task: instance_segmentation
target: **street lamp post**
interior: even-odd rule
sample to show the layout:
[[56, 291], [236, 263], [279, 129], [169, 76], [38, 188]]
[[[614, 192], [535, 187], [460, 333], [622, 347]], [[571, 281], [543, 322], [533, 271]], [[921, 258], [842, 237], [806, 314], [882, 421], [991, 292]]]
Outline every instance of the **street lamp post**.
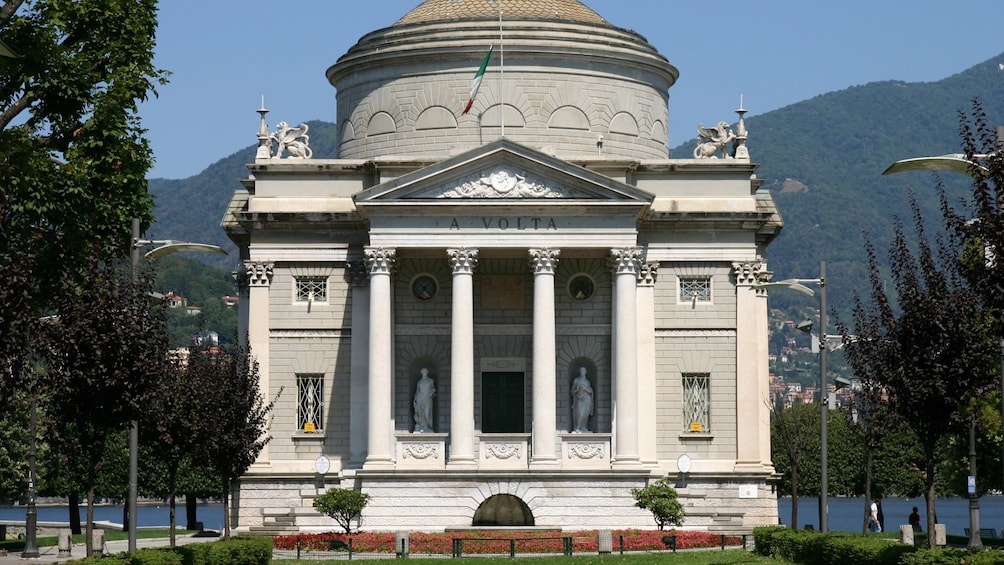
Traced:
[[[146, 240], [140, 239], [140, 222], [139, 218], [133, 218], [131, 228], [132, 233], [131, 254], [131, 273], [133, 283], [137, 283], [139, 279], [139, 272], [140, 250], [145, 247], [154, 246], [152, 250], [148, 251], [144, 256], [151, 260], [173, 253], [187, 251], [199, 251], [219, 253], [226, 255], [226, 251], [219, 247], [214, 245], [166, 240]], [[133, 419], [130, 423], [128, 450], [129, 448], [129, 488], [127, 504], [128, 552], [133, 554], [137, 549], [137, 515], [138, 493], [138, 421]]]
[[[939, 156], [913, 158], [897, 161], [883, 171], [883, 175], [909, 171], [926, 170], [941, 170], [964, 174], [978, 181], [987, 178], [990, 169], [979, 163], [992, 156], [985, 154], [972, 155], [970, 159], [964, 154], [951, 154]], [[970, 534], [967, 547], [971, 549], [979, 549], [983, 547], [979, 530], [979, 498], [976, 491], [975, 423], [971, 415], [969, 434], [969, 452], [970, 474], [968, 478], [967, 491], [970, 501], [969, 508]], [[1001, 338], [1001, 361], [1000, 376], [1002, 430], [1004, 434], [1004, 338]], [[1004, 150], [1004, 126], [996, 127], [997, 149], [994, 154]], [[1004, 442], [1002, 442], [1002, 467], [1004, 467]]]
[[[820, 474], [819, 517], [820, 529], [821, 533], [828, 533], [828, 508], [827, 441], [827, 425], [828, 407], [826, 355], [827, 350], [826, 343], [827, 337], [826, 333], [827, 323], [826, 310], [827, 306], [826, 297], [826, 268], [825, 261], [820, 261], [819, 278], [813, 279], [789, 279], [757, 286], [766, 287], [785, 287], [795, 289], [810, 295], [815, 294], [812, 290], [804, 285], [811, 284], [819, 285], [820, 312], [819, 317], [820, 328], [819, 332], [820, 337], [819, 360], [820, 364], [819, 385], [819, 395], [821, 415]], [[802, 331], [811, 331], [811, 325]]]
[[[33, 376], [31, 385], [32, 389], [31, 394], [30, 421], [28, 494], [28, 502], [26, 514], [25, 543], [21, 556], [23, 558], [39, 558], [39, 553], [37, 543], [37, 537], [36, 476], [36, 446], [37, 424], [37, 406], [36, 375]], [[38, 370], [34, 366], [32, 370]]]

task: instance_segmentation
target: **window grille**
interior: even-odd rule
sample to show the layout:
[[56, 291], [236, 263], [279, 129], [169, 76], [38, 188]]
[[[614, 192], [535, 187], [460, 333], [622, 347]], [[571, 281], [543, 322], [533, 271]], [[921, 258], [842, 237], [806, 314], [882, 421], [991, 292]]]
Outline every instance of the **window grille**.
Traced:
[[297, 417], [297, 429], [304, 431], [317, 431], [323, 429], [323, 375], [297, 375], [298, 404]]
[[328, 277], [296, 277], [296, 302], [327, 302], [328, 281]]
[[679, 279], [680, 287], [680, 298], [681, 302], [711, 302], [711, 281], [710, 277], [688, 277]]
[[710, 376], [706, 374], [683, 374], [683, 393], [684, 425], [687, 431], [696, 432], [704, 432], [709, 431], [710, 401], [710, 392], [709, 388]]

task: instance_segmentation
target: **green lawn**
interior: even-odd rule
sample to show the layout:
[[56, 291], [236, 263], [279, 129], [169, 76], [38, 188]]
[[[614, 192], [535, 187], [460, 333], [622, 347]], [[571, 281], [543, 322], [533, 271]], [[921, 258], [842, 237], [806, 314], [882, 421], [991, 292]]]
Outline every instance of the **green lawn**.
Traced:
[[[604, 556], [590, 555], [519, 558], [533, 560], [540, 563], [554, 562], [569, 565], [584, 565], [595, 564], [612, 565], [623, 564], [628, 565], [665, 564], [712, 565], [747, 564], [772, 564], [777, 565], [779, 561], [765, 558], [743, 550], [711, 550], [707, 551], [683, 551], [677, 552], [639, 553], [623, 555], [613, 554]], [[345, 563], [347, 559], [344, 555], [341, 559], [316, 561], [298, 561], [294, 559], [275, 559], [270, 562], [274, 565], [297, 565], [321, 563]], [[422, 558], [416, 558], [421, 565], [456, 565], [457, 560], [450, 558]], [[514, 560], [510, 558], [476, 558], [477, 565], [511, 565]], [[356, 561], [362, 559], [355, 554], [352, 560]]]

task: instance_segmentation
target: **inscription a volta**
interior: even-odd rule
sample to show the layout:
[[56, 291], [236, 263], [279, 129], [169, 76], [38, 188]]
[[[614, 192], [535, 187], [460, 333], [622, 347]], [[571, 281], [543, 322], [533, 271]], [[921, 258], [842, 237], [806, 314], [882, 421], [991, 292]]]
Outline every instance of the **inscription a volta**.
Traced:
[[[558, 230], [557, 225], [553, 218], [533, 217], [500, 217], [487, 216], [478, 218], [472, 218], [474, 226], [469, 225], [469, 219], [464, 227], [482, 227], [486, 230], [498, 230], [503, 231], [511, 229], [518, 230], [528, 230], [532, 231], [543, 230]], [[462, 230], [461, 224], [455, 216], [451, 221], [449, 230]]]

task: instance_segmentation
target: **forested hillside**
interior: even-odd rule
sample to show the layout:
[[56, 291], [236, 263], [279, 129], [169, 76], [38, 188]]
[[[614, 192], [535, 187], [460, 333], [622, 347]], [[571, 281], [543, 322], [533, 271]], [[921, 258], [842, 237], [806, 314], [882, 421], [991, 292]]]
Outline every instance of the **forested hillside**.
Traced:
[[[751, 158], [762, 165], [757, 173], [774, 196], [787, 226], [768, 251], [768, 264], [777, 279], [817, 277], [820, 260], [827, 261], [829, 301], [841, 311], [848, 306], [852, 289], [867, 292], [862, 234], [866, 231], [883, 254], [891, 237], [894, 216], [908, 219], [908, 188], [913, 188], [932, 222], [938, 219], [936, 189], [930, 173], [907, 173], [884, 177], [880, 173], [894, 161], [905, 158], [959, 152], [959, 110], [968, 111], [974, 98], [980, 100], [992, 124], [1004, 124], [1004, 74], [998, 66], [1000, 56], [940, 81], [928, 83], [877, 82], [828, 93], [768, 113], [746, 117]], [[246, 164], [253, 161], [256, 145], [250, 144], [191, 178], [179, 180], [151, 179], [150, 190], [156, 197], [154, 237], [182, 238], [221, 245], [233, 253], [228, 257], [207, 256], [198, 258], [228, 270], [237, 268], [236, 250], [218, 226], [233, 190], [240, 188], [239, 179], [247, 177]], [[336, 127], [328, 122], [312, 121], [309, 133], [315, 158], [335, 156]], [[773, 292], [770, 304], [784, 308], [815, 303], [795, 293]], [[944, 183], [958, 196], [966, 190], [965, 176], [945, 174]], [[688, 117], [672, 115], [673, 127], [696, 130], [697, 123], [688, 123]], [[684, 158], [692, 154], [693, 141], [671, 150], [671, 156]], [[731, 108], [722, 108], [722, 120], [736, 120]], [[249, 124], [256, 124], [256, 117], [249, 111]]]

